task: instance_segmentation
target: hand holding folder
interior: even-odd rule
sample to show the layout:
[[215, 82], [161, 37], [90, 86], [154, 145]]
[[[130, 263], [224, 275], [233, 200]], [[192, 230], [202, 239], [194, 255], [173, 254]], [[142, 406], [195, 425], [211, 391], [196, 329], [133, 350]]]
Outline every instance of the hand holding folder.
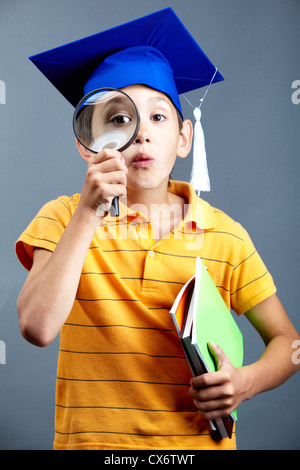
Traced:
[[[201, 260], [197, 257], [195, 275], [190, 278], [180, 291], [170, 311], [192, 373], [195, 376], [208, 372], [213, 372], [217, 370], [214, 358], [208, 347], [210, 341], [220, 346], [235, 367], [241, 367], [243, 360], [243, 340], [242, 335], [228, 308]], [[220, 418], [211, 422], [212, 429], [216, 429], [221, 437], [231, 437], [232, 433], [233, 423], [237, 418], [235, 410], [231, 415], [225, 418]]]

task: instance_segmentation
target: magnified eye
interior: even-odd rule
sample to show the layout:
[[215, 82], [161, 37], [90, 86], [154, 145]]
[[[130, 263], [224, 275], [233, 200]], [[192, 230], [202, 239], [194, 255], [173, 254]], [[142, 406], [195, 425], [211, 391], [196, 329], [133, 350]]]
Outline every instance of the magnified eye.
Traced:
[[122, 125], [130, 123], [131, 121], [130, 117], [123, 115], [118, 115], [110, 118], [110, 122], [114, 123], [115, 124]]

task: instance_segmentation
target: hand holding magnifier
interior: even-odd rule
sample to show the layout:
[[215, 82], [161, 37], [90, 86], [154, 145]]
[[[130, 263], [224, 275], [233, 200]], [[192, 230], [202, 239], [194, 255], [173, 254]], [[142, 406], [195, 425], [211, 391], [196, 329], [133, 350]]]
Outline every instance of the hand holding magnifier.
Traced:
[[[139, 126], [139, 117], [137, 109], [133, 101], [127, 94], [120, 90], [109, 88], [100, 88], [86, 95], [78, 104], [75, 110], [73, 118], [73, 127], [76, 137], [83, 146], [93, 153], [97, 153], [106, 148], [116, 150], [121, 152], [128, 148], [134, 140], [138, 132]], [[119, 209], [118, 198], [116, 197], [112, 200], [111, 215], [115, 216], [119, 216]]]

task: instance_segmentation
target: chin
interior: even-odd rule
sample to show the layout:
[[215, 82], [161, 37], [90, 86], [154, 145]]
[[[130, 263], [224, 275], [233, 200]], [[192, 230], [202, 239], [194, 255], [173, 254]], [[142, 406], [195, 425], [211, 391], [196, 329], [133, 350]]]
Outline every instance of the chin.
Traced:
[[156, 187], [156, 185], [152, 183], [148, 182], [142, 182], [138, 181], [131, 185], [127, 184], [127, 188], [133, 190], [138, 191], [155, 189]]
[[154, 182], [152, 178], [150, 179], [139, 177], [140, 178], [136, 178], [133, 182], [129, 183], [127, 181], [127, 185], [128, 189], [137, 190], [154, 190], [160, 188], [165, 185], [167, 189], [168, 185], [169, 178], [167, 176], [166, 180], [155, 181]]

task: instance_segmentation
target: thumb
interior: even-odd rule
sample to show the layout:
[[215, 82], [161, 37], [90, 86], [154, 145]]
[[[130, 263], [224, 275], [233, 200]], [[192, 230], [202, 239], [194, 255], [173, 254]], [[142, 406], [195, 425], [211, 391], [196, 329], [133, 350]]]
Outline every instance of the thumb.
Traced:
[[209, 341], [208, 344], [208, 348], [213, 357], [215, 361], [217, 370], [223, 369], [226, 366], [231, 363], [228, 357], [224, 352], [221, 347], [217, 345], [211, 341]]

